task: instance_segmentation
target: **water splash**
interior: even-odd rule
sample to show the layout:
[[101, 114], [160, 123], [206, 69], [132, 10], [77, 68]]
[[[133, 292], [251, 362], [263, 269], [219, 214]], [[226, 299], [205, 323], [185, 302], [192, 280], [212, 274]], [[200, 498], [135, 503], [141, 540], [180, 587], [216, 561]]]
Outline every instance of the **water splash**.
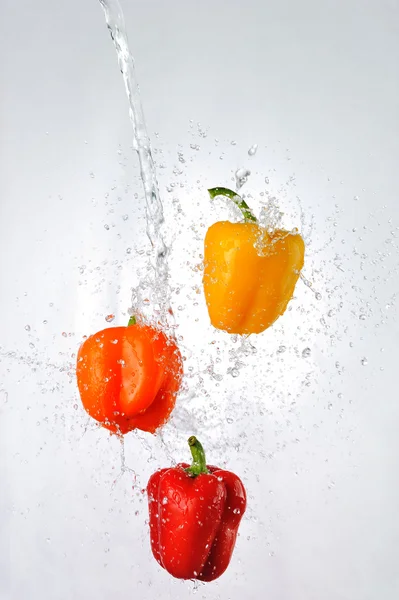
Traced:
[[168, 283], [168, 250], [160, 230], [164, 222], [163, 206], [160, 197], [155, 167], [152, 155], [150, 140], [148, 135], [141, 101], [139, 88], [135, 72], [134, 60], [129, 48], [122, 9], [118, 0], [99, 0], [104, 12], [107, 25], [117, 53], [119, 67], [122, 74], [129, 103], [129, 114], [133, 130], [133, 146], [138, 155], [146, 203], [146, 231], [152, 246], [154, 254], [150, 264], [152, 268], [147, 277], [133, 292], [132, 299], [132, 311], [147, 312], [149, 308], [156, 315], [156, 319], [170, 324], [170, 289]]
[[282, 221], [284, 214], [280, 209], [278, 202], [276, 197], [270, 197], [264, 206], [262, 206], [261, 211], [259, 218], [259, 225], [263, 228], [270, 233], [272, 233], [276, 230], [282, 228]]

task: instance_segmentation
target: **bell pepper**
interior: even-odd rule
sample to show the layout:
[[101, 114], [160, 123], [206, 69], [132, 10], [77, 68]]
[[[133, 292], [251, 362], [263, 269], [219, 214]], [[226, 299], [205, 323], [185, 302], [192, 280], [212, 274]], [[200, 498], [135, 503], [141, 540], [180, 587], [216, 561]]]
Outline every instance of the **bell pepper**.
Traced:
[[207, 231], [205, 239], [203, 283], [206, 302], [211, 322], [214, 327], [233, 334], [247, 334], [260, 333], [269, 327], [284, 313], [291, 298], [297, 281], [304, 263], [305, 244], [300, 234], [278, 229], [270, 232], [258, 224], [257, 220], [244, 200], [234, 192], [225, 188], [214, 188], [209, 191], [211, 198], [221, 195], [229, 197], [240, 209], [244, 218], [244, 222], [233, 223], [228, 221], [215, 222]]
[[176, 396], [182, 380], [182, 358], [174, 340], [158, 329], [138, 322], [132, 316], [127, 327], [113, 327], [105, 329], [87, 338], [79, 349], [77, 359], [77, 381], [82, 403], [86, 411], [104, 427], [114, 433], [124, 434], [136, 428], [145, 431], [153, 433], [166, 422], [175, 404]]
[[165, 468], [158, 471], [151, 476], [147, 486], [149, 509], [150, 537], [152, 553], [160, 565], [174, 577], [181, 579], [196, 579], [207, 582], [217, 579], [224, 573], [230, 562], [236, 541], [239, 525], [246, 508], [246, 492], [240, 479], [233, 473], [214, 466], [207, 466], [203, 447], [194, 435], [188, 441], [193, 459], [192, 466], [182, 463], [173, 468]]

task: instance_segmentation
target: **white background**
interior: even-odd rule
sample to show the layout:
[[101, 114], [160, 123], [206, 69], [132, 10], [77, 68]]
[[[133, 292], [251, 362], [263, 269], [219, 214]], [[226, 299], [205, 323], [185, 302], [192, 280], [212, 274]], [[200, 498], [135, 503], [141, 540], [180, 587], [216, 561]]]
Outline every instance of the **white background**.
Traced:
[[[0, 600], [166, 599], [173, 598], [307, 600], [393, 600], [399, 596], [399, 527], [397, 347], [399, 336], [397, 317], [399, 220], [397, 170], [399, 155], [398, 94], [399, 4], [396, 0], [280, 1], [124, 1], [125, 18], [157, 164], [171, 250], [171, 286], [186, 375], [173, 420], [165, 429], [163, 438], [131, 433], [125, 438], [127, 471], [121, 475], [121, 449], [118, 440], [89, 423], [78, 399], [74, 376], [75, 353], [83, 336], [106, 326], [105, 315], [115, 313], [115, 324], [125, 324], [132, 287], [146, 270], [148, 245], [142, 195], [123, 85], [100, 5], [93, 1], [2, 0], [0, 25], [1, 65], [0, 257], [1, 303], [0, 340]], [[235, 169], [244, 166], [253, 171], [245, 190], [258, 214], [267, 192], [277, 198], [287, 226], [298, 226], [307, 238], [305, 273], [314, 290], [299, 282], [289, 311], [269, 330], [250, 341], [254, 350], [240, 352], [241, 342], [209, 327], [201, 287], [201, 246], [207, 225], [230, 214], [226, 205], [209, 205], [206, 187], [232, 184]], [[224, 465], [241, 476], [248, 491], [248, 508], [229, 570], [216, 583], [201, 585], [174, 580], [152, 559], [148, 541], [146, 498], [141, 492], [154, 469], [189, 457], [185, 439], [194, 432], [205, 443], [210, 463]], [[259, 149], [253, 158], [246, 151], [256, 142]]]

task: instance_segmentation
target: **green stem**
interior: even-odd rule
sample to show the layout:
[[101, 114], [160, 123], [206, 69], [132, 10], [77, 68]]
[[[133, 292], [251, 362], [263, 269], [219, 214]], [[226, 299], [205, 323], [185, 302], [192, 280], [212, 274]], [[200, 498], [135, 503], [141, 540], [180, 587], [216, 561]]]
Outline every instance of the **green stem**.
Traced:
[[135, 325], [137, 322], [136, 317], [133, 315], [132, 315], [129, 320], [128, 325], [129, 326]]
[[221, 187], [215, 187], [217, 188], [208, 189], [208, 192], [212, 200], [213, 199], [218, 196], [223, 196], [227, 197], [232, 200], [241, 211], [244, 217], [245, 221], [257, 222], [256, 218], [247, 204], [237, 193], [227, 188]]
[[186, 472], [193, 477], [195, 477], [201, 474], [205, 474], [209, 473], [206, 464], [206, 459], [204, 450], [201, 444], [195, 436], [191, 436], [188, 440], [189, 445], [193, 460], [192, 465], [186, 469]]

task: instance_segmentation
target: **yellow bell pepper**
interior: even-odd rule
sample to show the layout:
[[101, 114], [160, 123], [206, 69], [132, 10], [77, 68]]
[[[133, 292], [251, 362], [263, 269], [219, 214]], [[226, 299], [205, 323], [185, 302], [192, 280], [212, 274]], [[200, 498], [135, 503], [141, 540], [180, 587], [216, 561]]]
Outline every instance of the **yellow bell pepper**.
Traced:
[[216, 328], [235, 334], [247, 334], [260, 333], [269, 327], [284, 313], [291, 298], [297, 281], [304, 263], [305, 246], [301, 235], [280, 229], [270, 232], [260, 226], [245, 201], [234, 192], [225, 188], [214, 188], [209, 191], [211, 198], [221, 195], [229, 197], [242, 210], [245, 221], [236, 223], [225, 221], [215, 223], [208, 229], [205, 239], [203, 284], [208, 311], [212, 325]]

